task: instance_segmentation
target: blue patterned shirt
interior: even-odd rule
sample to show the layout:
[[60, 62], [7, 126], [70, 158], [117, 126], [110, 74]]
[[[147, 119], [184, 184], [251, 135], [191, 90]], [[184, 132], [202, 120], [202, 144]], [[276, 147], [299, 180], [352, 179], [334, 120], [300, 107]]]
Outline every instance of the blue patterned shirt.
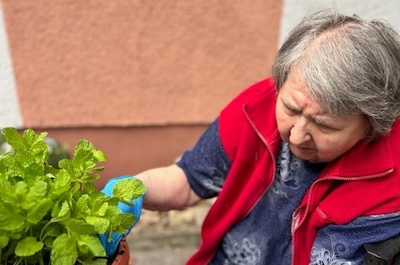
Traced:
[[[291, 152], [287, 143], [282, 142], [277, 161], [276, 175], [273, 183], [248, 216], [237, 223], [226, 233], [210, 265], [242, 265], [291, 264], [291, 224], [292, 214], [299, 204], [307, 190], [322, 171], [324, 164], [313, 164], [295, 157]], [[388, 215], [361, 217], [345, 225], [329, 225], [319, 230], [310, 255], [310, 265], [359, 265], [363, 264], [362, 258], [365, 251], [362, 246], [364, 243], [381, 241], [399, 233], [400, 213]], [[218, 120], [216, 120], [206, 131], [193, 149], [186, 151], [178, 164], [185, 172], [192, 189], [202, 198], [216, 197], [222, 189], [225, 179], [228, 174], [231, 164], [222, 147], [218, 133]]]

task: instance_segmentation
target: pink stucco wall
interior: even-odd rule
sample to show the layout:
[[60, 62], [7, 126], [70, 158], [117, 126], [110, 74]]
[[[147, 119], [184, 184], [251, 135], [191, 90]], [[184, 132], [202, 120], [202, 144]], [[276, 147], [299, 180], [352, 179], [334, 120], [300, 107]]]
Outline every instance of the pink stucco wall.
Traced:
[[230, 1], [178, 0], [143, 1], [139, 0], [95, 0], [73, 1], [37, 0], [1, 0], [19, 103], [24, 127], [48, 131], [50, 136], [72, 147], [79, 139], [87, 139], [94, 143], [95, 147], [105, 152], [108, 158], [102, 180], [121, 174], [134, 174], [142, 170], [171, 163], [186, 149], [193, 145], [208, 123], [216, 117], [223, 106], [245, 87], [269, 75], [272, 62], [277, 50], [282, 1], [268, 0], [234, 0]]
[[107, 0], [65, 1], [43, 0], [27, 1], [2, 0], [3, 9], [23, 119], [25, 126], [43, 128], [159, 125], [172, 124], [203, 124], [211, 121], [226, 102], [244, 87], [268, 75], [271, 63], [276, 53], [281, 2], [270, 0], [236, 0], [232, 1], [174, 0], [145, 1]]

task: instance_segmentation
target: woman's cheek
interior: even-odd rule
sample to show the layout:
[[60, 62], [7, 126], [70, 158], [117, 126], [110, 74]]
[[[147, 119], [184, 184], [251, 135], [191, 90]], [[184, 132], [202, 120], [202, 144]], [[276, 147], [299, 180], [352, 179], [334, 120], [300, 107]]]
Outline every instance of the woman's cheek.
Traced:
[[282, 121], [278, 122], [278, 130], [280, 135], [283, 140], [287, 142], [289, 138], [290, 132], [290, 127], [289, 123], [286, 123], [281, 120]]

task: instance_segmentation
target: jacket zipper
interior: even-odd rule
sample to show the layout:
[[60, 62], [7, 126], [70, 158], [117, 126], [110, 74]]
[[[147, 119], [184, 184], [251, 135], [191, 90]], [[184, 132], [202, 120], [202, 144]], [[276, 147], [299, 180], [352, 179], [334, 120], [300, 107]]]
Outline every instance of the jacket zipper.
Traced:
[[301, 226], [308, 212], [311, 201], [312, 196], [312, 192], [316, 184], [323, 181], [328, 180], [341, 180], [348, 181], [363, 180], [379, 178], [386, 176], [393, 172], [394, 170], [395, 169], [391, 168], [379, 174], [369, 175], [364, 176], [348, 178], [335, 176], [329, 177], [324, 178], [316, 180], [311, 186], [308, 194], [308, 198], [306, 207], [303, 216], [302, 220], [300, 220], [300, 217], [302, 210], [304, 207], [296, 209], [292, 216], [292, 223], [291, 227], [292, 227], [291, 231], [292, 235], [292, 265], [296, 264], [295, 263], [295, 248], [296, 250], [295, 243], [295, 233], [297, 229]]
[[272, 159], [273, 163], [272, 162], [273, 168], [273, 177], [268, 185], [262, 194], [257, 199], [250, 209], [246, 212], [245, 216], [247, 216], [255, 207], [264, 195], [269, 189], [271, 186], [273, 182], [273, 178], [275, 177], [276, 171], [276, 160], [270, 146], [267, 141], [255, 125], [249, 116], [246, 110], [246, 106], [244, 103], [243, 107], [243, 111], [245, 115], [246, 118], [258, 136], [265, 145]]

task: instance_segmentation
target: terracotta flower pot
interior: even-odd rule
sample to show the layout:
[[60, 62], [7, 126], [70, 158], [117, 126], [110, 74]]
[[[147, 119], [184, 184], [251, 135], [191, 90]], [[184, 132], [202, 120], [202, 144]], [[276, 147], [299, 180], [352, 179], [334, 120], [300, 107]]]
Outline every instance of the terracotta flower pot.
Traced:
[[127, 265], [131, 264], [130, 261], [130, 252], [128, 242], [127, 242], [125, 237], [123, 238], [122, 238], [120, 242], [119, 249], [114, 257], [116, 257], [114, 259], [109, 261], [108, 264], [111, 265]]

